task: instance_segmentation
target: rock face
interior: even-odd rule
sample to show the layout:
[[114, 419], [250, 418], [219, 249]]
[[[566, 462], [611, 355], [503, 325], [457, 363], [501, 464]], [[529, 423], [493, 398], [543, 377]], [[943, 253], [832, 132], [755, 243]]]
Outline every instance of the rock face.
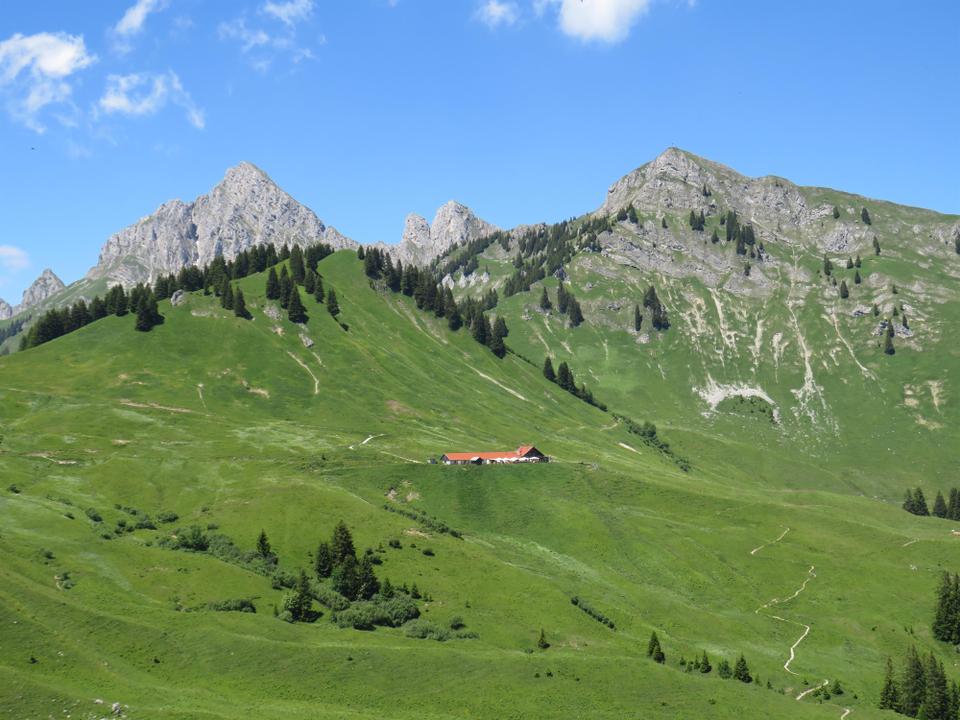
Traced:
[[23, 293], [21, 304], [16, 310], [18, 312], [24, 310], [45, 300], [52, 295], [64, 289], [65, 285], [56, 275], [51, 269], [47, 268], [41, 274]]
[[8, 319], [13, 316], [14, 312], [12, 307], [8, 303], [1, 299], [0, 300], [0, 320], [4, 320]]
[[455, 244], [468, 242], [497, 231], [497, 227], [479, 218], [467, 207], [454, 201], [450, 201], [437, 210], [432, 225], [416, 214], [408, 214], [400, 244], [392, 249], [397, 257], [406, 264], [427, 265], [436, 257], [441, 256]]
[[281, 189], [260, 169], [245, 161], [228, 170], [223, 181], [210, 192], [189, 203], [174, 200], [161, 205], [156, 212], [110, 237], [101, 251], [98, 263], [88, 274], [88, 278], [103, 278], [129, 286], [138, 282], [150, 282], [160, 275], [174, 273], [187, 266], [207, 264], [220, 254], [230, 261], [238, 253], [257, 244], [302, 245], [325, 242], [337, 249], [354, 248], [358, 245], [322, 222], [310, 209], [302, 205]]

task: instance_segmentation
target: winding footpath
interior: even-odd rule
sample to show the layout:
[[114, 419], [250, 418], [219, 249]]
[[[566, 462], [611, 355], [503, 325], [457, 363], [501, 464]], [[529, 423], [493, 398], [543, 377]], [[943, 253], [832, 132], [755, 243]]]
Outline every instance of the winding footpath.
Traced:
[[[807, 636], [812, 628], [808, 625], [797, 621], [789, 620], [778, 615], [769, 614], [768, 617], [784, 623], [796, 625], [805, 628], [800, 637], [793, 644], [789, 650], [789, 657], [783, 665], [785, 671], [795, 676], [799, 675], [789, 667], [796, 658], [796, 649]], [[812, 565], [808, 571], [808, 576], [794, 593], [788, 597], [784, 598], [774, 598], [755, 610], [755, 614], [759, 614], [775, 605], [780, 605], [796, 598], [806, 589], [807, 585], [812, 579], [816, 578], [815, 567]]]
[[774, 540], [763, 544], [757, 547], [750, 551], [750, 555], [756, 555], [757, 552], [766, 547], [774, 544], [782, 540], [787, 534], [791, 530], [787, 526], [783, 533]]

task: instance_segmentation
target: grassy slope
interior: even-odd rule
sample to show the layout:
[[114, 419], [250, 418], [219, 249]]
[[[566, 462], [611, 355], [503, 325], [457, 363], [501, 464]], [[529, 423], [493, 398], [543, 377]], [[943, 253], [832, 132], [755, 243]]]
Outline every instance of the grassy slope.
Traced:
[[[914, 640], [931, 648], [927, 626], [936, 574], [954, 553], [946, 522], [917, 520], [892, 506], [822, 483], [813, 462], [797, 470], [804, 478], [766, 474], [732, 460], [710, 462], [693, 437], [682, 444], [697, 466], [687, 475], [643, 446], [605, 415], [544, 383], [537, 369], [512, 356], [501, 362], [467, 338], [416, 312], [405, 297], [380, 297], [369, 288], [352, 253], [338, 253], [320, 264], [327, 284], [337, 288], [347, 333], [309, 299], [311, 350], [305, 349], [294, 326], [263, 315], [262, 276], [240, 282], [256, 317], [251, 323], [233, 318], [200, 295], [179, 308], [162, 307], [168, 322], [147, 335], [135, 334], [130, 318], [105, 320], [36, 350], [0, 359], [0, 463], [5, 481], [23, 492], [0, 494], [0, 715], [44, 717], [66, 708], [91, 714], [93, 697], [129, 703], [131, 718], [321, 717], [835, 717], [847, 706], [870, 718], [884, 657]], [[101, 510], [108, 530], [124, 515], [114, 503], [149, 511], [176, 510], [184, 523], [214, 523], [247, 548], [265, 527], [286, 569], [309, 565], [309, 553], [342, 516], [354, 530], [360, 548], [402, 537], [404, 549], [389, 551], [379, 575], [418, 584], [433, 596], [425, 615], [440, 623], [460, 614], [480, 639], [443, 643], [405, 638], [399, 630], [341, 631], [323, 619], [315, 625], [288, 625], [272, 618], [269, 608], [282, 597], [265, 579], [205, 556], [163, 550], [152, 544], [161, 532], [141, 531], [108, 542], [82, 512], [89, 505]], [[797, 695], [807, 680], [840, 677], [848, 688], [843, 705], [818, 706], [767, 690], [679, 672], [676, 661], [705, 647], [715, 660], [745, 651], [755, 672]], [[449, 468], [421, 463], [447, 449], [508, 447], [532, 441], [558, 460], [542, 467]], [[465, 533], [465, 540], [407, 534], [416, 524], [380, 508], [389, 489]], [[781, 617], [813, 626], [788, 674], [781, 668], [801, 628], [754, 611], [799, 589], [812, 564], [816, 574], [802, 594], [776, 608]], [[255, 597], [257, 615], [175, 611], [230, 597]], [[576, 593], [617, 621], [613, 633], [569, 604]], [[642, 657], [651, 628], [660, 634], [670, 661], [662, 668]], [[554, 646], [546, 652], [530, 651], [542, 626]], [[60, 591], [54, 578], [67, 569], [77, 584]], [[787, 528], [783, 541], [749, 554]]]

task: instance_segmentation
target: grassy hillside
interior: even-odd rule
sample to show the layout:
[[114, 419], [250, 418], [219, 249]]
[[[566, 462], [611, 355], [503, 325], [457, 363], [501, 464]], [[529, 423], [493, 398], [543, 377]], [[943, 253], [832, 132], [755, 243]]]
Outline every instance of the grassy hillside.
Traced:
[[[408, 718], [731, 717], [836, 718], [847, 708], [872, 718], [886, 655], [900, 655], [911, 642], [940, 653], [952, 677], [960, 677], [955, 654], [930, 640], [929, 622], [939, 574], [956, 556], [950, 522], [915, 517], [858, 489], [880, 487], [845, 466], [824, 467], [819, 458], [780, 448], [769, 422], [751, 416], [705, 431], [694, 406], [667, 411], [671, 395], [642, 361], [633, 377], [586, 354], [627, 352], [613, 331], [552, 329], [558, 341], [570, 343], [574, 370], [616, 411], [656, 422], [694, 466], [687, 474], [604, 413], [562, 392], [516, 354], [499, 360], [468, 337], [417, 311], [408, 298], [372, 290], [354, 253], [341, 252], [322, 260], [319, 270], [340, 298], [342, 327], [309, 298], [307, 329], [266, 316], [262, 274], [240, 281], [254, 320], [239, 320], [199, 293], [177, 308], [161, 303], [166, 322], [148, 334], [134, 333], [132, 318], [108, 318], [39, 348], [0, 359], [0, 518], [0, 715], [14, 717], [100, 717], [115, 700], [130, 718]], [[196, 525], [228, 536], [247, 550], [265, 528], [285, 570], [311, 567], [311, 554], [342, 517], [362, 548], [383, 546], [379, 577], [418, 585], [431, 598], [420, 604], [424, 619], [445, 627], [457, 615], [477, 638], [440, 641], [408, 637], [403, 629], [341, 630], [325, 615], [313, 624], [289, 624], [272, 616], [284, 593], [263, 576], [204, 554], [170, 549], [161, 544], [178, 527]], [[445, 467], [425, 462], [447, 450], [509, 448], [533, 442], [555, 461], [526, 467]], [[715, 665], [744, 653], [762, 683], [749, 685], [683, 671], [678, 662], [706, 650]], [[118, 521], [175, 512], [177, 522], [117, 534]], [[825, 680], [840, 679], [848, 692], [823, 704], [801, 693]], [[463, 534], [460, 540], [384, 507], [427, 512]], [[512, 317], [509, 345], [538, 360], [533, 339]], [[252, 598], [257, 614], [212, 612], [207, 602]], [[668, 658], [664, 667], [646, 659], [650, 631], [656, 629]], [[575, 595], [616, 622], [612, 631], [570, 603]], [[520, 314], [524, 297], [515, 296], [503, 308]], [[551, 648], [536, 648], [541, 627]]]

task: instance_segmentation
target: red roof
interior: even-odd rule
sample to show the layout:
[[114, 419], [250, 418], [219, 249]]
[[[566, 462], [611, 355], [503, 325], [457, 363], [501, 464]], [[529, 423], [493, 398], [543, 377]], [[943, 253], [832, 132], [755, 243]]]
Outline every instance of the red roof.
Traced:
[[475, 459], [487, 460], [510, 459], [515, 459], [523, 457], [537, 448], [533, 446], [522, 446], [514, 451], [476, 452], [447, 453], [443, 456], [452, 461], [469, 461]]

